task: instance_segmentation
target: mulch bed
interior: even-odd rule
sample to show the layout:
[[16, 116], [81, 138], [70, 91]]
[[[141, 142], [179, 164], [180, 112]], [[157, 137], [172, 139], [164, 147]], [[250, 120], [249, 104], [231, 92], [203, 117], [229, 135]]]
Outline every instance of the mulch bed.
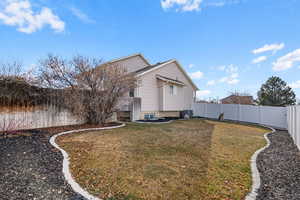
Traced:
[[270, 139], [271, 143], [270, 147], [263, 152], [259, 154], [257, 162], [259, 170], [261, 174], [261, 187], [258, 192], [259, 194], [257, 200], [300, 200], [300, 153], [298, 149], [294, 144], [292, 139], [286, 131], [278, 131], [269, 135], [268, 138]]
[[[60, 132], [77, 129], [91, 128], [100, 127], [98, 126], [81, 125], [79, 126], [72, 126], [25, 131], [16, 133], [13, 137], [4, 138], [0, 138], [0, 199], [3, 200], [84, 200], [83, 197], [75, 193], [65, 180], [62, 171], [62, 162], [63, 158], [60, 152], [49, 144], [50, 137]], [[115, 124], [109, 124], [107, 126], [117, 125]]]

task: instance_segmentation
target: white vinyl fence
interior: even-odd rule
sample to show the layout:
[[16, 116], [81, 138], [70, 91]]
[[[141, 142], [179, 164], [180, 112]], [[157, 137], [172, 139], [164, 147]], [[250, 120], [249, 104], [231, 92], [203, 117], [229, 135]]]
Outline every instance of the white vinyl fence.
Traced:
[[247, 105], [231, 104], [219, 104], [197, 103], [193, 103], [193, 110], [194, 116], [209, 118], [218, 119], [221, 113], [224, 113], [224, 119], [229, 120], [254, 123], [265, 125], [272, 126], [276, 128], [287, 129], [287, 108], [285, 107], [258, 106]]
[[287, 112], [288, 126], [288, 130], [295, 143], [298, 147], [300, 150], [300, 106], [289, 106]]

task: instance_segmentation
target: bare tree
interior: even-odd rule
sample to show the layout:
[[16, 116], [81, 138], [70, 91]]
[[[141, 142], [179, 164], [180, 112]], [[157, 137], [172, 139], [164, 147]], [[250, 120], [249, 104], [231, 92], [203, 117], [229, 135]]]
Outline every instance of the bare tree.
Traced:
[[3, 117], [5, 118], [1, 118], [0, 127], [0, 135], [7, 137], [9, 135], [14, 133], [15, 131], [24, 127], [24, 123], [25, 119], [18, 119]]
[[229, 95], [240, 96], [252, 96], [248, 91], [244, 91], [242, 92], [238, 90], [233, 90], [235, 91], [231, 91], [230, 90]]
[[219, 97], [209, 97], [207, 102], [213, 104], [219, 104]]
[[[16, 101], [16, 98], [18, 94], [19, 90], [16, 90], [10, 87], [13, 85], [17, 85], [22, 86], [27, 85], [23, 83], [26, 83], [25, 79], [22, 75], [21, 71], [22, 67], [21, 63], [16, 61], [12, 61], [14, 62], [0, 63], [0, 105], [2, 109], [6, 109], [14, 104], [21, 103]], [[7, 117], [5, 114], [1, 114], [0, 121], [0, 135], [4, 136], [5, 137], [9, 134], [14, 133], [12, 132], [22, 127], [23, 123], [23, 119], [16, 119], [11, 117]]]
[[82, 56], [76, 56], [69, 61], [58, 56], [48, 55], [48, 57], [40, 61], [39, 74], [39, 79], [42, 86], [48, 88], [58, 89], [62, 91], [65, 106], [66, 106], [76, 115], [85, 119], [88, 124], [99, 124], [104, 125], [108, 118], [109, 118], [118, 110], [117, 105], [120, 99], [121, 98], [132, 89], [136, 87], [136, 80], [133, 74], [129, 73], [122, 67], [115, 64], [107, 63], [102, 63], [102, 61], [94, 58], [90, 58]]
[[11, 61], [13, 62], [0, 63], [0, 80], [6, 78], [18, 78], [22, 76], [21, 69], [22, 71], [22, 64], [20, 62], [16, 61]]

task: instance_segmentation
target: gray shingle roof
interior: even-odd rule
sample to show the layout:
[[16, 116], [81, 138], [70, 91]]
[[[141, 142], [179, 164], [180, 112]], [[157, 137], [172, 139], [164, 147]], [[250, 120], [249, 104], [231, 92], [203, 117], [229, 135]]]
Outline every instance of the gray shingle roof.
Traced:
[[168, 60], [164, 62], [160, 62], [153, 65], [149, 65], [149, 66], [143, 68], [136, 71], [135, 72], [136, 74], [140, 74], [147, 71], [152, 69], [156, 67], [165, 63], [169, 62], [171, 60]]

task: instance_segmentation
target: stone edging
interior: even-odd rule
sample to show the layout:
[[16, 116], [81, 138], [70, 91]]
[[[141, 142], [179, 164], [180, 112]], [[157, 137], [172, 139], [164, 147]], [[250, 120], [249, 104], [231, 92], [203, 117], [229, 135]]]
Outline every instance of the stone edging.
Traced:
[[144, 122], [138, 121], [134, 121], [134, 123], [147, 124], [167, 124], [172, 122], [175, 120], [169, 120], [171, 121], [163, 122]]
[[263, 125], [258, 125], [272, 130], [272, 132], [266, 133], [264, 136], [265, 140], [267, 141], [267, 145], [264, 147], [256, 151], [252, 156], [250, 161], [251, 163], [252, 181], [252, 187], [251, 191], [245, 198], [245, 200], [256, 200], [257, 195], [258, 195], [257, 191], [260, 187], [261, 183], [260, 174], [257, 167], [257, 158], [260, 153], [270, 146], [271, 143], [269, 139], [268, 140], [268, 135], [277, 131], [274, 128], [265, 126]]
[[63, 160], [63, 168], [62, 170], [65, 178], [74, 191], [89, 200], [102, 200], [90, 194], [85, 190], [76, 182], [72, 176], [69, 168], [70, 162], [70, 158], [66, 151], [65, 151], [61, 148], [59, 146], [55, 141], [58, 136], [74, 133], [82, 132], [87, 131], [92, 131], [105, 130], [119, 128], [126, 126], [123, 123], [122, 125], [110, 127], [96, 128], [84, 129], [69, 131], [60, 133], [55, 135], [50, 138], [50, 144], [59, 150], [62, 154], [64, 159]]

